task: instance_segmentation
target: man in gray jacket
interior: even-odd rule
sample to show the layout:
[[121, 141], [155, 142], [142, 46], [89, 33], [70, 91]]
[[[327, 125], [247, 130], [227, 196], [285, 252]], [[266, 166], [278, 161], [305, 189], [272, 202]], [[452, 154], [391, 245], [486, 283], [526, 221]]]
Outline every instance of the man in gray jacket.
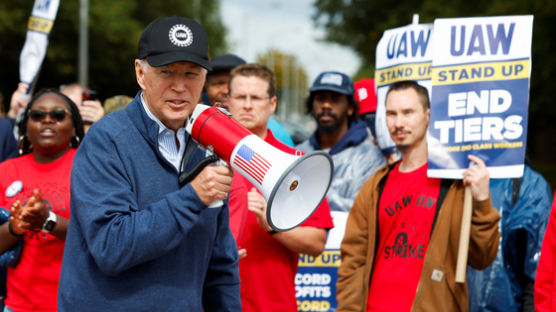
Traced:
[[316, 150], [323, 150], [328, 152], [334, 161], [334, 173], [332, 183], [327, 195], [331, 211], [339, 211], [348, 212], [351, 208], [354, 199], [363, 183], [380, 167], [386, 163], [385, 159], [379, 149], [372, 143], [372, 136], [364, 122], [358, 119], [358, 104], [354, 98], [354, 89], [352, 80], [345, 74], [338, 72], [323, 72], [317, 77], [309, 90], [310, 94], [306, 102], [307, 110], [315, 119], [317, 123], [317, 129], [310, 138], [296, 147], [305, 152], [310, 152]]

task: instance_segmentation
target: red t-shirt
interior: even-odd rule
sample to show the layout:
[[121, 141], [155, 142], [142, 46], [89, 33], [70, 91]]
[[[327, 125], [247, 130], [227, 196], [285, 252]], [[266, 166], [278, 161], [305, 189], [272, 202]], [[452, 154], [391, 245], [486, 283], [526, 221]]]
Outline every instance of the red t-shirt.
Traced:
[[399, 172], [399, 162], [389, 174], [380, 199], [378, 216], [379, 230], [379, 242], [371, 279], [367, 304], [367, 311], [410, 311], [416, 292], [432, 228], [440, 186], [441, 179], [426, 178], [427, 164], [411, 172]]
[[[232, 190], [230, 196], [230, 213], [231, 217], [230, 224], [232, 231], [236, 230], [235, 236], [239, 248], [246, 248], [247, 256], [239, 261], [239, 267], [241, 283], [241, 289], [242, 311], [281, 311], [297, 311], [294, 280], [297, 270], [298, 254], [288, 249], [261, 228], [258, 224], [255, 216], [252, 212], [247, 210], [247, 192], [254, 186], [245, 178], [236, 172], [233, 179]], [[328, 204], [325, 199], [314, 213], [300, 226], [310, 226], [328, 229], [332, 228], [333, 224]], [[275, 139], [270, 130], [265, 141], [283, 151], [294, 154], [296, 150], [283, 144]], [[243, 194], [237, 194], [242, 190]]]
[[[7, 269], [7, 297], [4, 303], [14, 311], [27, 311], [54, 312], [57, 308], [57, 291], [64, 247], [64, 242], [47, 233], [41, 232], [27, 232], [24, 237], [24, 242], [21, 257], [16, 267]], [[68, 218], [70, 217], [70, 174], [76, 149], [71, 149], [63, 156], [54, 162], [46, 164], [35, 163], [32, 153], [14, 159], [8, 160], [0, 164], [0, 207], [9, 208], [14, 201], [19, 200], [23, 203], [29, 199], [34, 189], [38, 189], [43, 200], [49, 209], [58, 215]], [[21, 181], [22, 187], [16, 187], [17, 183], [8, 190], [15, 181]]]
[[248, 180], [242, 177], [240, 173], [234, 170], [234, 176], [229, 195], [230, 229], [236, 241], [237, 242], [241, 241], [244, 233], [248, 212], [247, 205], [248, 205], [247, 194], [251, 187], [248, 182]]

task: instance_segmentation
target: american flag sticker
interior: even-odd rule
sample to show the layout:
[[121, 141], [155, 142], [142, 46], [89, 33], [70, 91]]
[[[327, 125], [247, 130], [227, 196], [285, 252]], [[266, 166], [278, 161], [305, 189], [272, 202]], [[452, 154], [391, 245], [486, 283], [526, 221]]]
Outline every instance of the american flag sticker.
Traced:
[[248, 174], [261, 185], [268, 170], [272, 166], [270, 162], [269, 162], [260, 155], [244, 144], [241, 145], [236, 154], [235, 162], [237, 166], [243, 170]]

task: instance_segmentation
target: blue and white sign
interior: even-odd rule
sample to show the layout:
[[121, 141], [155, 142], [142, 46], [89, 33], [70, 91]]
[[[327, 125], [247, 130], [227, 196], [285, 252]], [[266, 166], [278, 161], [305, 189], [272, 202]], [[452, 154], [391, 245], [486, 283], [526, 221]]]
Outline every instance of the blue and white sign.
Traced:
[[476, 155], [486, 161], [491, 178], [510, 178], [522, 176], [526, 145], [528, 106], [531, 65], [531, 49], [533, 16], [503, 16], [497, 17], [438, 19], [434, 22], [435, 35], [433, 42], [431, 116], [428, 141], [429, 153], [428, 177], [462, 179], [462, 173], [469, 167], [468, 153]]
[[309, 312], [331, 312], [337, 310], [336, 291], [336, 285], [338, 278], [338, 268], [341, 263], [341, 258], [340, 245], [345, 232], [345, 227], [347, 222], [348, 212], [342, 211], [332, 211], [331, 214], [335, 226], [329, 232], [324, 252], [317, 257], [300, 254], [298, 264], [298, 271], [295, 278], [295, 286], [298, 311]]
[[20, 80], [31, 85], [37, 74], [41, 66], [47, 50], [49, 35], [54, 23], [59, 5], [59, 0], [35, 0], [32, 13], [28, 22], [28, 29], [25, 42], [22, 50], [20, 54]]
[[433, 24], [412, 24], [407, 26], [392, 29], [385, 31], [376, 48], [376, 63], [375, 82], [377, 89], [377, 105], [375, 126], [377, 135], [377, 141], [382, 151], [389, 154], [396, 150], [395, 145], [391, 138], [386, 124], [385, 115], [385, 98], [390, 85], [396, 82], [406, 80], [414, 80], [431, 91], [431, 83], [430, 79], [432, 60], [432, 49]]

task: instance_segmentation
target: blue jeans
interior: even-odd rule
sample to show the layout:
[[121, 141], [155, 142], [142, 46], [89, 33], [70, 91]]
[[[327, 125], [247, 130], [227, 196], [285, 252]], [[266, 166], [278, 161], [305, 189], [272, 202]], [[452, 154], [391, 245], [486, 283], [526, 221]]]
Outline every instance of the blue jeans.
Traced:
[[3, 312], [15, 312], [6, 306], [4, 306]]

